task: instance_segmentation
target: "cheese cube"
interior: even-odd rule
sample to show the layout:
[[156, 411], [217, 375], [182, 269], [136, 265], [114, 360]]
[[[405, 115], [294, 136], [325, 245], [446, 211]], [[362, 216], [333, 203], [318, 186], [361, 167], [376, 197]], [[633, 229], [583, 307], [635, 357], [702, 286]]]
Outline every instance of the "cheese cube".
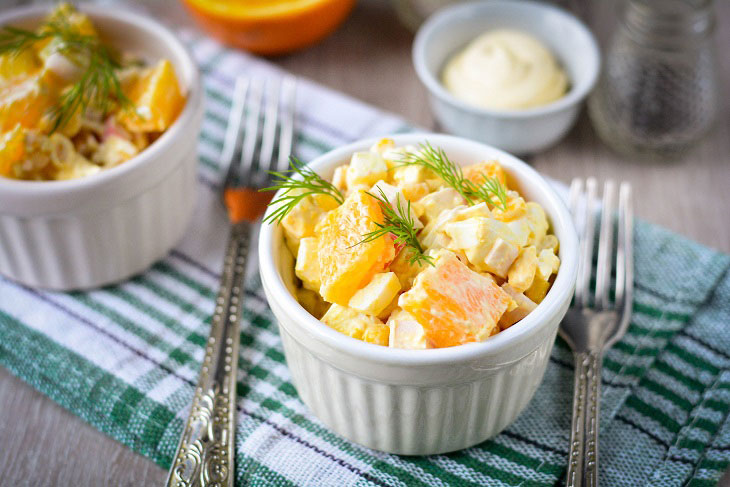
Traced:
[[362, 189], [369, 188], [379, 180], [384, 180], [387, 176], [388, 168], [383, 157], [376, 153], [372, 152], [355, 152], [352, 157], [346, 175], [346, 184], [349, 190]]
[[393, 348], [410, 349], [423, 349], [432, 348], [427, 341], [425, 331], [421, 324], [409, 313], [399, 308], [398, 307], [391, 315], [387, 322], [389, 329], [389, 347]]
[[541, 279], [542, 278], [536, 276], [534, 280], [531, 285], [524, 293], [528, 298], [537, 303], [542, 302], [546, 295], [551, 285], [549, 281]]
[[427, 223], [434, 221], [441, 215], [443, 211], [455, 208], [466, 203], [463, 197], [455, 190], [451, 188], [445, 188], [425, 196], [419, 200], [413, 205], [417, 215], [423, 219]]
[[526, 218], [530, 229], [530, 237], [527, 245], [535, 245], [545, 237], [549, 227], [545, 213], [542, 207], [538, 204], [534, 202], [529, 202], [526, 204], [527, 208]]
[[306, 289], [298, 289], [296, 292], [296, 296], [299, 303], [313, 316], [319, 320], [327, 311], [330, 305], [321, 298], [317, 292]]
[[395, 273], [399, 281], [402, 290], [407, 290], [411, 288], [417, 274], [423, 270], [429, 264], [413, 263], [408, 262], [409, 253], [407, 249], [402, 249], [400, 251], [391, 264], [389, 268], [391, 272]]
[[502, 289], [511, 296], [513, 300], [517, 303], [517, 307], [513, 310], [509, 310], [503, 314], [499, 321], [500, 328], [502, 331], [525, 317], [537, 307], [537, 304], [524, 295], [524, 294], [517, 291], [507, 283], [502, 285]]
[[477, 217], [492, 218], [492, 213], [488, 207], [486, 202], [483, 202], [470, 206], [456, 209], [450, 221], [460, 221], [468, 219]]
[[314, 291], [319, 292], [321, 284], [319, 265], [319, 245], [317, 237], [306, 237], [301, 239], [297, 255], [295, 270], [297, 276], [302, 282], [304, 288]]
[[558, 271], [560, 264], [560, 259], [555, 255], [551, 249], [542, 249], [538, 256], [538, 264], [536, 276], [542, 280], [547, 281], [549, 280], [550, 276]]
[[453, 239], [448, 248], [463, 250], [471, 263], [480, 270], [487, 270], [485, 263], [487, 257], [498, 237], [508, 242], [513, 242], [515, 238], [508, 226], [503, 222], [489, 218], [481, 217], [476, 217], [448, 223], [444, 227], [444, 233]]
[[500, 238], [497, 238], [488, 253], [483, 264], [484, 270], [492, 273], [502, 278], [506, 278], [510, 267], [519, 254], [519, 248], [515, 245]]
[[[380, 197], [385, 196], [385, 198], [388, 202], [399, 215], [409, 215], [414, 224], [414, 228], [417, 230], [423, 228], [423, 223], [420, 221], [413, 208], [397, 188], [383, 181], [378, 181], [369, 191], [371, 194]], [[407, 212], [410, 205], [410, 213]]]
[[389, 327], [376, 317], [365, 314], [351, 308], [333, 304], [324, 315], [321, 319], [321, 322], [334, 329], [346, 335], [356, 339], [384, 345], [388, 344]]
[[401, 289], [400, 281], [394, 272], [386, 272], [373, 275], [372, 279], [367, 285], [360, 289], [353, 295], [348, 304], [350, 308], [357, 310], [372, 316], [377, 316], [391, 303]]
[[507, 278], [509, 284], [518, 292], [522, 292], [528, 289], [532, 284], [535, 277], [538, 261], [535, 246], [530, 246], [521, 250], [519, 255], [508, 271]]
[[[404, 165], [396, 165], [391, 171], [392, 182], [399, 186], [405, 184], [420, 183], [424, 183], [428, 175], [428, 171], [425, 167], [417, 165]], [[404, 153], [394, 156], [401, 158], [405, 157]]]
[[446, 347], [487, 339], [495, 330], [499, 319], [513, 300], [491, 279], [471, 270], [451, 252], [445, 249], [434, 253], [434, 266], [429, 266], [417, 276], [413, 287], [399, 297], [399, 306], [414, 316], [425, 329], [427, 340], [436, 347]]
[[[338, 203], [331, 197], [327, 195], [311, 195], [302, 199], [282, 220], [282, 224], [288, 245], [293, 254], [297, 255], [299, 246], [299, 242], [302, 238], [314, 236], [316, 225], [320, 222], [327, 212], [337, 207]], [[289, 194], [293, 196], [301, 194], [303, 190], [292, 190]]]
[[427, 183], [423, 182], [418, 183], [401, 183], [396, 185], [406, 199], [412, 202], [419, 200], [429, 194], [430, 189]]
[[545, 236], [539, 243], [536, 250], [541, 251], [545, 249], [551, 249], [556, 256], [559, 248], [559, 241], [555, 235], [550, 234]]
[[345, 193], [347, 189], [346, 176], [349, 165], [345, 164], [346, 165], [339, 166], [335, 169], [332, 180], [332, 184], [339, 190], [344, 193]]

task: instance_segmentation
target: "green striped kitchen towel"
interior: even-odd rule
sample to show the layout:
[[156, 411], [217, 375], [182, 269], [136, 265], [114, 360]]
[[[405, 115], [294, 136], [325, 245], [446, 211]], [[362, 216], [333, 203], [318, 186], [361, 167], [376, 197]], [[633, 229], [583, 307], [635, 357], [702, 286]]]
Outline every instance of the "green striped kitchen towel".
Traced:
[[[105, 433], [166, 468], [171, 463], [196, 380], [211, 317], [225, 243], [226, 223], [214, 210], [215, 194], [210, 186], [219, 178], [217, 160], [221, 146], [234, 75], [280, 76], [279, 70], [262, 60], [224, 49], [211, 41], [184, 34], [204, 72], [207, 107], [200, 142], [200, 197], [194, 223], [180, 245], [165, 259], [124, 284], [88, 292], [64, 293], [37, 291], [0, 279], [0, 364]], [[601, 480], [605, 486], [715, 485], [730, 460], [730, 258], [651, 225], [636, 224], [636, 291], [633, 321], [626, 337], [607, 353], [604, 371], [601, 428]], [[458, 453], [425, 457], [402, 457], [372, 451], [349, 442], [328, 431], [303, 405], [290, 381], [275, 323], [264, 298], [253, 258], [247, 283], [247, 303], [241, 335], [236, 476], [239, 485], [388, 486], [441, 485], [552, 485], [563, 481], [567, 457], [573, 381], [571, 353], [560, 339], [554, 349], [546, 376], [533, 401], [513, 425], [495, 439]], [[353, 139], [410, 129], [402, 120], [303, 80], [298, 95], [296, 152], [304, 161]]]

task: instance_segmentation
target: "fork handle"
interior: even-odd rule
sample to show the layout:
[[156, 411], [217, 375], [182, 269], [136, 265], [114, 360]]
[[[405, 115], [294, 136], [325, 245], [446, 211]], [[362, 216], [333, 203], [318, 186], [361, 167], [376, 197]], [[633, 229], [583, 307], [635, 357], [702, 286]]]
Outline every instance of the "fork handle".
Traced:
[[575, 369], [572, 427], [568, 469], [566, 483], [567, 487], [598, 487], [598, 446], [600, 387], [602, 363], [602, 355], [601, 351], [584, 352], [574, 353]]
[[233, 224], [229, 236], [223, 272], [203, 361], [190, 412], [166, 483], [168, 487], [178, 487], [233, 486], [236, 396], [236, 381], [238, 365], [239, 327], [242, 312], [243, 282], [252, 225], [243, 221]]

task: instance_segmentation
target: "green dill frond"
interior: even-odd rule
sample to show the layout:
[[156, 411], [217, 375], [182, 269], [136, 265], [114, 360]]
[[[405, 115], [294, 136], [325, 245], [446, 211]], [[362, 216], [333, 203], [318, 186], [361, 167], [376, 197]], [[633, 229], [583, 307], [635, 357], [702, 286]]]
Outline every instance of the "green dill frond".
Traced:
[[404, 245], [409, 254], [408, 263], [423, 265], [428, 264], [433, 265], [432, 257], [427, 255], [417, 237], [417, 232], [411, 212], [410, 201], [403, 207], [401, 198], [397, 198], [396, 207], [389, 203], [383, 190], [378, 187], [379, 195], [375, 195], [369, 192], [365, 193], [377, 200], [379, 204], [384, 217], [383, 223], [374, 222], [378, 229], [365, 234], [363, 240], [354, 245], [372, 241], [388, 234], [393, 234], [396, 245]]
[[311, 195], [322, 194], [333, 198], [338, 204], [342, 204], [345, 198], [341, 192], [331, 183], [322, 178], [304, 163], [291, 155], [289, 171], [285, 173], [277, 172], [270, 172], [276, 179], [273, 186], [261, 189], [260, 191], [274, 191], [283, 190], [282, 194], [268, 204], [276, 208], [262, 220], [269, 223], [280, 223], [286, 215], [290, 213], [303, 199]]
[[79, 67], [82, 71], [80, 78], [62, 93], [58, 103], [52, 110], [53, 119], [51, 133], [57, 130], [70, 121], [75, 113], [92, 107], [106, 113], [112, 103], [116, 102], [123, 107], [133, 104], [123, 92], [117, 73], [121, 67], [114, 54], [98, 37], [76, 32], [63, 14], [58, 12], [36, 32], [10, 26], [0, 28], [0, 54], [12, 54], [16, 56], [43, 40], [51, 39], [53, 48]]
[[398, 162], [402, 165], [418, 165], [429, 169], [442, 179], [448, 186], [454, 189], [471, 205], [484, 201], [493, 206], [506, 210], [507, 200], [506, 190], [497, 178], [490, 178], [483, 174], [483, 183], [478, 185], [465, 177], [460, 167], [450, 160], [442, 148], [434, 148], [428, 141], [419, 145], [419, 151], [407, 154]]

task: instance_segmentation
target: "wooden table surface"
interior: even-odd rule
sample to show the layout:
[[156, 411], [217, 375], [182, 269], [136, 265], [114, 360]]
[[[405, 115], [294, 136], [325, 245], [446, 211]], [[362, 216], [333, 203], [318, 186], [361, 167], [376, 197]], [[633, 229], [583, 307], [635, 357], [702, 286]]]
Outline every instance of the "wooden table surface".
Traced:
[[[569, 136], [554, 148], [528, 159], [538, 170], [556, 179], [568, 182], [575, 176], [629, 180], [634, 186], [636, 211], [639, 217], [664, 226], [717, 249], [730, 253], [730, 97], [721, 96], [720, 116], [715, 129], [697, 149], [684, 160], [671, 163], [650, 163], [628, 160], [614, 154], [597, 140], [586, 116], [582, 116]], [[161, 485], [165, 477], [164, 470], [99, 432], [0, 368], [0, 442], [3, 453], [0, 457], [0, 484], [39, 486], [132, 486]], [[425, 91], [417, 79], [410, 62], [411, 33], [396, 20], [387, 0], [361, 0], [349, 20], [332, 36], [319, 45], [306, 51], [273, 60], [276, 64], [295, 74], [309, 78], [389, 111], [395, 112], [424, 127], [437, 129], [427, 103]], [[613, 27], [614, 2], [572, 0], [578, 11], [603, 41]], [[171, 25], [187, 24], [189, 20], [174, 0], [156, 0], [147, 3], [147, 8]], [[730, 1], [716, 2], [718, 16], [717, 41], [720, 46], [730, 46]], [[730, 79], [730, 56], [720, 50], [718, 57], [724, 88]]]

